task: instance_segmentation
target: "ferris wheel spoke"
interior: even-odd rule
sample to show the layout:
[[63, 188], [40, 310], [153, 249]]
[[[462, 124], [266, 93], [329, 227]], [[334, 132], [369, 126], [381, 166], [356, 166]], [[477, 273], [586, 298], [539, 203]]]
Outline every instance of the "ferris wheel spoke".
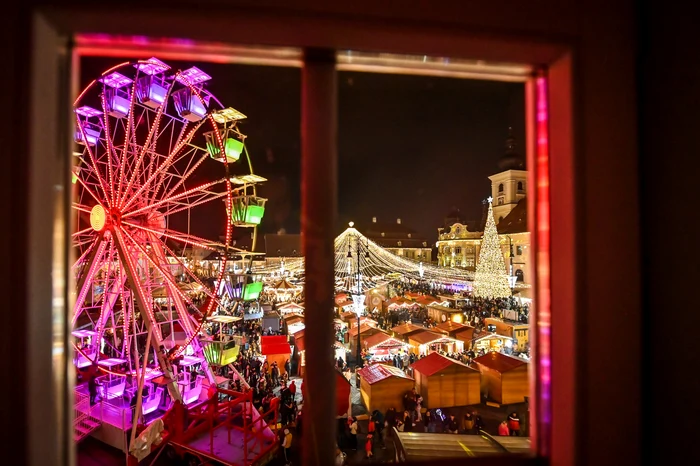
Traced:
[[[155, 122], [151, 126], [145, 142], [141, 148], [136, 159], [136, 162], [132, 168], [132, 172], [122, 197], [119, 201], [119, 208], [123, 210], [127, 207], [123, 205], [130, 192], [137, 177], [140, 173], [143, 160], [145, 157], [152, 140], [154, 132], [156, 131], [157, 125], [164, 112], [162, 104], [157, 111]], [[132, 199], [136, 196], [130, 198]]]
[[226, 192], [217, 193], [213, 192], [204, 192], [185, 202], [178, 202], [164, 205], [162, 209], [164, 215], [169, 216], [180, 212], [186, 210], [221, 199], [227, 196]]
[[192, 138], [206, 120], [202, 120], [196, 124], [172, 150], [163, 163], [159, 165], [150, 177], [146, 181], [122, 207], [122, 211], [126, 211], [135, 201], [150, 185], [161, 173], [169, 168], [173, 160], [180, 151]]
[[[113, 173], [113, 164], [112, 159], [113, 155], [116, 157], [112, 143], [112, 141], [115, 135], [110, 134], [110, 119], [108, 115], [106, 99], [104, 92], [101, 96], [101, 103], [104, 114], [104, 117], [102, 123], [105, 131], [106, 151], [107, 178], [109, 190], [109, 205], [115, 205], [115, 181]], [[116, 131], [116, 124], [114, 130]]]
[[126, 221], [122, 221], [123, 225], [124, 225], [156, 235], [156, 237], [162, 236], [190, 246], [194, 246], [212, 251], [216, 251], [226, 247], [224, 244], [212, 241], [193, 235], [182, 233], [178, 231], [166, 228], [162, 230], [158, 230], [134, 223]]
[[[109, 199], [108, 192], [103, 179], [99, 171], [95, 156], [91, 148], [90, 144], [85, 144], [85, 149], [88, 154], [89, 158], [88, 163], [91, 167], [94, 173], [94, 175], [97, 179], [105, 197], [104, 198], [105, 200]], [[76, 116], [77, 124], [83, 141], [88, 140], [85, 129], [81, 123], [80, 119]]]
[[87, 269], [83, 271], [77, 281], [77, 289], [79, 290], [75, 301], [73, 316], [73, 325], [75, 325], [77, 318], [80, 314], [80, 310], [83, 308], [88, 291], [90, 291], [95, 275], [102, 265], [104, 253], [108, 245], [108, 241], [100, 238], [96, 247], [93, 248], [91, 255], [87, 260], [88, 265]]
[[150, 205], [143, 207], [124, 213], [122, 217], [124, 219], [137, 215], [150, 210], [158, 209], [165, 205], [172, 202], [186, 200], [191, 196], [209, 189], [210, 188], [224, 182], [226, 180], [216, 180], [182, 192], [165, 199], [163, 199]]
[[180, 260], [177, 254], [172, 250], [163, 242], [161, 246], [170, 257], [174, 258], [177, 264], [184, 270], [186, 274], [198, 284], [202, 287], [204, 293], [209, 297], [213, 299], [218, 299], [216, 294], [216, 290], [211, 291], [184, 263], [184, 262]]
[[[170, 180], [165, 180], [167, 173], [164, 172], [158, 187], [163, 186], [163, 191], [165, 194], [162, 198], [169, 198], [183, 185], [203, 162], [209, 158], [209, 154], [205, 151], [197, 160], [193, 165], [191, 162], [195, 157], [190, 158], [190, 163], [181, 176], [170, 176]], [[169, 186], [173, 180], [178, 179], [173, 186]], [[154, 194], [157, 194], [158, 190], [156, 190]], [[155, 202], [155, 195], [153, 199]], [[195, 152], [198, 149], [194, 149]]]
[[124, 131], [124, 141], [118, 164], [118, 183], [116, 187], [116, 201], [119, 202], [123, 193], [122, 193], [120, 188], [124, 187], [124, 171], [128, 158], [132, 137], [135, 139], [134, 122], [134, 117], [135, 101], [137, 80], [135, 78], [132, 84], [130, 95], [129, 112], [126, 121], [126, 127]]
[[93, 349], [96, 351], [100, 350], [98, 346], [103, 337], [106, 323], [108, 318], [111, 314], [118, 295], [118, 288], [124, 285], [120, 283], [114, 278], [115, 256], [115, 247], [114, 242], [110, 239], [109, 243], [109, 248], [105, 262], [106, 268], [99, 316], [94, 328], [97, 333], [97, 337], [93, 339]]

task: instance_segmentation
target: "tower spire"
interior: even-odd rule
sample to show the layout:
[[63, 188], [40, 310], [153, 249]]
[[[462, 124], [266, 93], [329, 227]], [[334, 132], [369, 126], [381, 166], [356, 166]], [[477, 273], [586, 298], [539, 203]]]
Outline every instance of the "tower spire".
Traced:
[[525, 163], [521, 156], [516, 151], [516, 140], [513, 134], [513, 130], [512, 126], [509, 126], [508, 131], [508, 135], [505, 142], [505, 152], [501, 156], [498, 163], [499, 169], [503, 171], [510, 170], [525, 170]]

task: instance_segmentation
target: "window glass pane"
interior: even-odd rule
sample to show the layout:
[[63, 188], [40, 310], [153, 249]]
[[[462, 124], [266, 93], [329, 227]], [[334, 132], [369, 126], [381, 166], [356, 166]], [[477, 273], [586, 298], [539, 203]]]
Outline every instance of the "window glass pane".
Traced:
[[[237, 398], [231, 413], [253, 404], [249, 420], [231, 433], [233, 448], [225, 438], [214, 456], [230, 462], [228, 455], [248, 456], [246, 462], [254, 463], [278, 448], [277, 422], [290, 423], [301, 405], [304, 367], [303, 336], [304, 322], [303, 259], [300, 229], [300, 69], [292, 67], [237, 65], [199, 61], [151, 60], [147, 53], [142, 62], [126, 57], [81, 57], [79, 79], [82, 92], [77, 104], [74, 158], [75, 269], [78, 295], [73, 331], [76, 343], [76, 429], [79, 464], [96, 455], [127, 449], [136, 433], [174, 410], [177, 399], [190, 408], [215, 398], [222, 402]], [[188, 448], [209, 454], [209, 431], [189, 439]], [[245, 450], [239, 445], [256, 440], [258, 448]], [[104, 444], [88, 437], [94, 433]], [[135, 418], [139, 428], [130, 428]]]
[[[396, 74], [375, 74], [350, 71], [339, 73], [339, 209], [341, 238], [351, 244], [367, 245], [370, 257], [349, 266], [360, 280], [359, 292], [372, 303], [363, 307], [363, 316], [377, 328], [366, 328], [360, 338], [364, 359], [356, 413], [367, 413], [381, 422], [369, 443], [366, 431], [358, 435], [359, 443], [372, 451], [375, 459], [435, 460], [436, 446], [442, 446], [439, 456], [467, 457], [489, 451], [527, 452], [529, 448], [529, 358], [528, 321], [531, 296], [526, 270], [529, 258], [522, 248], [530, 243], [525, 199], [516, 187], [526, 178], [524, 128], [524, 84]], [[356, 460], [368, 454], [354, 452], [355, 436], [341, 437], [343, 451]], [[410, 251], [420, 251], [417, 239], [429, 245], [420, 263]], [[493, 442], [474, 434], [482, 432], [493, 437]]]

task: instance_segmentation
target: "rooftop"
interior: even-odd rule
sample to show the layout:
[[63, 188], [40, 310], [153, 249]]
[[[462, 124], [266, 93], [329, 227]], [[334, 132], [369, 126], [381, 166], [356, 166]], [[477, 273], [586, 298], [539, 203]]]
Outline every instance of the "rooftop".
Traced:
[[395, 367], [383, 364], [371, 364], [373, 365], [366, 366], [362, 369], [358, 371], [362, 379], [366, 380], [371, 385], [393, 377], [411, 380], [415, 380], [414, 379], [406, 375], [402, 370]]
[[525, 360], [507, 355], [497, 352], [490, 352], [473, 360], [473, 362], [483, 366], [501, 373], [507, 372], [514, 369], [527, 364]]
[[451, 366], [458, 366], [464, 370], [478, 372], [474, 369], [464, 364], [453, 359], [448, 358], [439, 354], [439, 353], [434, 352], [414, 363], [410, 366], [416, 371], [427, 376], [431, 376]]

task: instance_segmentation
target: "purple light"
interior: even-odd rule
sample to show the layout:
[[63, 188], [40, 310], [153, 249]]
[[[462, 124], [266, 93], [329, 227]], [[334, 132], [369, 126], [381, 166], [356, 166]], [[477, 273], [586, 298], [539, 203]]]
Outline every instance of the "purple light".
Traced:
[[157, 77], [151, 76], [145, 76], [138, 79], [136, 89], [138, 98], [141, 103], [152, 108], [157, 108], [164, 103], [170, 84]]
[[85, 117], [94, 117], [99, 116], [103, 113], [91, 107], [87, 106], [83, 106], [76, 109], [75, 110], [76, 113]]
[[[93, 146], [97, 144], [99, 137], [101, 133], [101, 128], [96, 125], [88, 123], [84, 123], [76, 129], [74, 137], [74, 141], [79, 144], [85, 145], [87, 142], [87, 145]], [[85, 136], [83, 139], [83, 133], [84, 132]], [[80, 130], [82, 125], [82, 131]]]
[[117, 89], [130, 84], [133, 80], [117, 72], [114, 72], [100, 79], [99, 81], [106, 85], [115, 89]]
[[177, 77], [177, 81], [186, 84], [188, 83], [192, 85], [198, 84], [207, 81], [211, 79], [211, 77], [196, 67], [194, 66], [190, 68], [180, 73], [181, 74]]
[[180, 116], [189, 121], [193, 122], [201, 120], [206, 114], [209, 101], [209, 95], [202, 96], [202, 99], [192, 93], [192, 90], [188, 87], [180, 89], [172, 94], [174, 103], [177, 111]]
[[165, 63], [154, 57], [152, 57], [145, 62], [135, 65], [141, 72], [148, 75], [152, 75], [164, 72], [171, 68], [167, 65]]
[[128, 115], [130, 107], [130, 99], [129, 94], [126, 90], [122, 90], [115, 88], [111, 89], [106, 89], [105, 92], [106, 105], [108, 114], [116, 118], [123, 118]]

